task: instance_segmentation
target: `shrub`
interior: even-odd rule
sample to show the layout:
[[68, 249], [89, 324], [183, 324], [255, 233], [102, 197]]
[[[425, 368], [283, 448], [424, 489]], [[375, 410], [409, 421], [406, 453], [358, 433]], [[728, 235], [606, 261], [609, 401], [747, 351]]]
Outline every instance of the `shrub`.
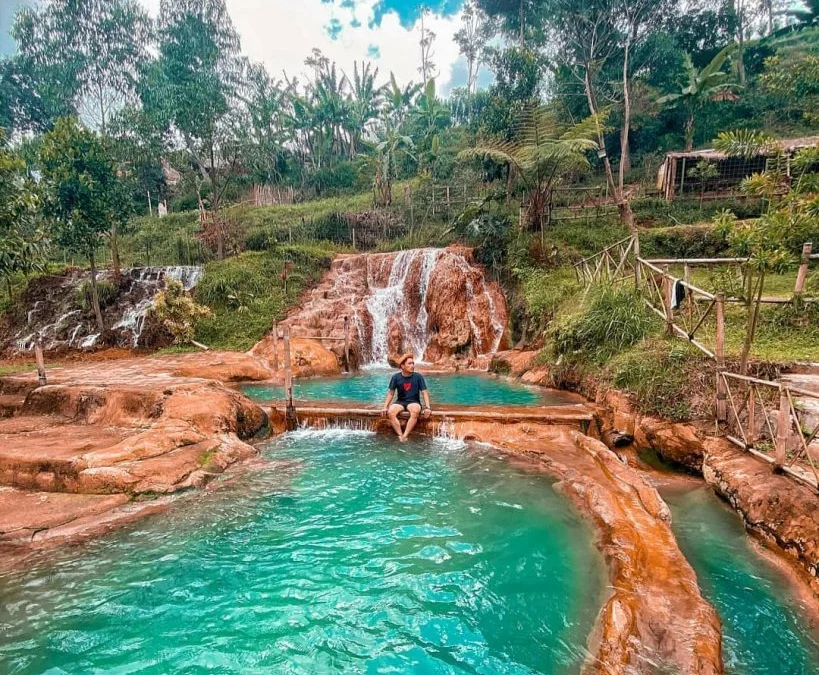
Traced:
[[[102, 310], [115, 302], [119, 292], [117, 285], [107, 280], [97, 280], [97, 291], [100, 307]], [[90, 280], [85, 280], [79, 285], [75, 291], [75, 302], [85, 311], [92, 309], [91, 289], [91, 284]]]
[[571, 268], [562, 267], [554, 270], [533, 269], [523, 273], [522, 290], [526, 306], [526, 312], [529, 322], [529, 329], [541, 333], [554, 318], [560, 306], [573, 296], [579, 289], [579, 285]]
[[707, 359], [694, 348], [684, 343], [659, 339], [645, 341], [635, 348], [616, 356], [609, 364], [607, 369], [613, 385], [633, 395], [641, 412], [677, 421], [687, 420], [708, 410], [698, 410], [698, 403], [712, 400], [710, 393], [713, 377], [708, 368]]
[[596, 363], [602, 363], [615, 354], [643, 339], [656, 328], [657, 323], [639, 294], [632, 288], [622, 288], [603, 286], [593, 290], [579, 312], [554, 325], [550, 332], [555, 354], [577, 360], [584, 357]]
[[214, 314], [209, 308], [197, 304], [184, 290], [182, 283], [176, 280], [169, 280], [164, 291], [159, 292], [155, 297], [154, 304], [150, 311], [174, 337], [174, 344], [180, 345], [190, 343], [194, 337], [196, 324], [202, 319], [210, 317]]

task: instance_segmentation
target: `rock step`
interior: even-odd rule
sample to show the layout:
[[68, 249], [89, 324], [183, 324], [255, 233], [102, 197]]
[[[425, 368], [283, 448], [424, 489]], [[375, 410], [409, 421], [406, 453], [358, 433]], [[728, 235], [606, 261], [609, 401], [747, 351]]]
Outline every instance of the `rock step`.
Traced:
[[26, 399], [25, 395], [13, 394], [4, 394], [0, 396], [0, 418], [6, 418], [13, 417], [22, 407]]

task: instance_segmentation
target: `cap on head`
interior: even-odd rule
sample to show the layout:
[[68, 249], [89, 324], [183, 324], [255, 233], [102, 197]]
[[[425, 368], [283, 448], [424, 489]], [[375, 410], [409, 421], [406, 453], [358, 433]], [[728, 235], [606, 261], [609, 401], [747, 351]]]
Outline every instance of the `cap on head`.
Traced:
[[403, 367], [406, 361], [410, 359], [414, 359], [414, 355], [411, 353], [406, 353], [399, 357], [398, 362], [397, 362], [399, 367]]

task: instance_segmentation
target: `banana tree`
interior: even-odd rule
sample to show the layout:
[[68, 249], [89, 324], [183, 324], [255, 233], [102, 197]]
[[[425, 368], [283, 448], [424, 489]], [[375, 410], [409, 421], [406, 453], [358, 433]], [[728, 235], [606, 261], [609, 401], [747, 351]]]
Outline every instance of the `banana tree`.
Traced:
[[575, 124], [565, 124], [560, 122], [554, 112], [544, 106], [530, 106], [523, 109], [516, 122], [513, 140], [494, 140], [459, 153], [458, 160], [489, 159], [507, 167], [507, 192], [510, 188], [513, 175], [520, 175], [529, 190], [527, 216], [530, 227], [543, 227], [544, 219], [554, 188], [568, 175], [584, 172], [590, 168], [587, 152], [599, 148], [595, 139], [600, 118], [593, 116]]
[[375, 146], [375, 154], [374, 158], [375, 170], [373, 187], [374, 191], [374, 201], [376, 205], [385, 206], [391, 205], [392, 199], [392, 183], [396, 175], [397, 157], [402, 154], [414, 159], [415, 146], [411, 138], [401, 132], [400, 127], [388, 123], [382, 132], [378, 141]]
[[688, 54], [685, 57], [685, 67], [687, 83], [683, 86], [679, 92], [668, 94], [658, 99], [658, 104], [682, 104], [687, 113], [687, 118], [685, 126], [685, 150], [690, 152], [693, 148], [696, 116], [702, 108], [706, 102], [734, 96], [739, 85], [735, 83], [725, 82], [729, 75], [721, 70], [728, 59], [737, 49], [737, 43], [732, 43], [723, 48], [702, 70], [697, 70]]

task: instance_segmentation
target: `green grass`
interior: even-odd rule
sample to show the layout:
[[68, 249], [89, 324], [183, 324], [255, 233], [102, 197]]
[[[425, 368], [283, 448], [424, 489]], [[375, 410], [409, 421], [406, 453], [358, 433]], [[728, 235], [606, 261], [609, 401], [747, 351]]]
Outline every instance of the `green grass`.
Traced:
[[[316, 280], [329, 266], [334, 250], [319, 246], [295, 246], [281, 247], [269, 252], [247, 252], [223, 261], [217, 261], [206, 264], [203, 278], [195, 292], [196, 301], [213, 309], [213, 317], [199, 321], [196, 331], [196, 340], [212, 348], [241, 351], [249, 349], [271, 328], [273, 321], [284, 318], [289, 307], [296, 303], [303, 289]], [[288, 273], [287, 292], [282, 277], [286, 261], [291, 261], [292, 267]]]
[[0, 364], [0, 377], [2, 376], [14, 374], [22, 372], [33, 371], [37, 369], [33, 363], [31, 364]]

